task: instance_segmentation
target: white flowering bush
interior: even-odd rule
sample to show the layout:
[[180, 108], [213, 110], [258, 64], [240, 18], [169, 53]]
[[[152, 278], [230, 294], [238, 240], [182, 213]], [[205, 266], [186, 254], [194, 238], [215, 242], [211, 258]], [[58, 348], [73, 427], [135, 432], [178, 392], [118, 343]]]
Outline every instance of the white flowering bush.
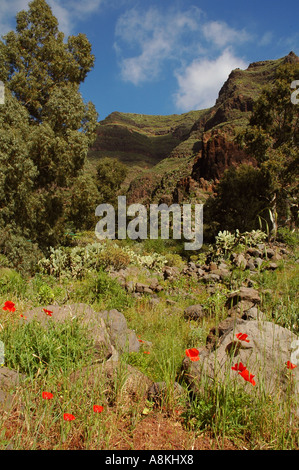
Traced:
[[260, 230], [253, 230], [250, 232], [244, 232], [244, 233], [240, 235], [240, 242], [244, 244], [246, 246], [254, 247], [263, 242], [267, 239], [267, 234], [263, 232]]
[[89, 271], [96, 270], [100, 267], [104, 268], [111, 267], [117, 270], [125, 268], [130, 264], [146, 267], [150, 269], [159, 270], [167, 263], [166, 257], [156, 253], [145, 255], [138, 254], [129, 247], [121, 247], [114, 242], [110, 243], [95, 243], [84, 246], [79, 246], [71, 248], [65, 248], [61, 247], [56, 249], [50, 248], [50, 257], [39, 260], [39, 268], [40, 272], [58, 277], [73, 278], [81, 278]]
[[241, 234], [237, 228], [234, 234], [224, 230], [223, 232], [220, 231], [216, 237], [216, 244], [217, 254], [223, 254], [227, 255], [230, 251], [238, 246], [244, 249], [247, 247], [254, 247], [265, 241], [268, 235], [260, 230], [253, 230], [250, 232], [245, 232]]
[[218, 252], [224, 252], [225, 254], [233, 248], [236, 242], [236, 236], [233, 234], [227, 231], [223, 231], [223, 232], [220, 231], [216, 237], [216, 247]]
[[136, 265], [145, 267], [150, 269], [161, 270], [167, 263], [167, 258], [161, 254], [155, 253], [150, 254], [146, 255], [142, 255], [135, 252], [130, 248], [126, 247], [122, 249], [129, 254], [131, 261], [131, 263]]

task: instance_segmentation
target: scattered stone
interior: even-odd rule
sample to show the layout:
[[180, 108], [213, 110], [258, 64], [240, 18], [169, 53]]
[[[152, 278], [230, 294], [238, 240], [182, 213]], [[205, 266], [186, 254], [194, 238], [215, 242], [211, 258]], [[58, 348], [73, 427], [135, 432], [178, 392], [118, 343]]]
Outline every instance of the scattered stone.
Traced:
[[269, 258], [273, 258], [275, 256], [275, 252], [274, 249], [270, 248], [266, 248], [266, 257]]
[[251, 259], [250, 258], [247, 262], [246, 269], [248, 269], [252, 271], [253, 271], [257, 268], [256, 267], [253, 260]]
[[112, 344], [118, 352], [139, 352], [140, 344], [134, 331], [129, 329], [128, 329], [126, 320], [123, 314], [115, 309], [111, 310], [102, 312], [99, 315], [103, 318], [107, 327], [110, 339]]
[[[140, 283], [136, 283], [135, 288], [135, 292], [144, 293], [145, 289], [148, 289], [149, 288], [148, 285], [147, 285]], [[151, 292], [152, 294], [152, 291]]]
[[263, 263], [264, 262], [262, 258], [258, 257], [254, 260], [254, 263], [256, 267], [257, 268], [259, 269]]
[[236, 305], [238, 302], [243, 301], [248, 301], [252, 303], [253, 305], [262, 303], [261, 302], [261, 301], [258, 291], [250, 287], [241, 287], [238, 291], [231, 293], [228, 297], [226, 304], [227, 307], [230, 308]]
[[187, 307], [184, 311], [184, 318], [187, 320], [198, 320], [204, 317], [205, 313], [203, 308], [202, 305], [198, 304], [194, 305], [192, 305]]
[[87, 328], [87, 333], [94, 341], [96, 352], [96, 356], [97, 360], [106, 360], [112, 356], [118, 348], [120, 353], [124, 352], [128, 347], [128, 352], [137, 351], [140, 346], [137, 340], [135, 333], [128, 329], [126, 320], [123, 314], [117, 310], [113, 310], [100, 312], [96, 312], [89, 306], [85, 304], [80, 303], [61, 306], [53, 305], [47, 305], [46, 309], [52, 311], [52, 316], [46, 315], [42, 308], [36, 308], [24, 313], [24, 317], [19, 320], [25, 323], [36, 320], [47, 329], [49, 322], [60, 322], [71, 321], [78, 318], [82, 324]]
[[215, 262], [211, 262], [209, 266], [209, 271], [216, 271], [218, 268], [216, 263]]
[[245, 269], [247, 264], [247, 261], [243, 254], [238, 254], [234, 260], [234, 264], [238, 267], [242, 269]]
[[255, 258], [259, 257], [262, 257], [263, 255], [263, 253], [259, 249], [252, 247], [251, 247], [247, 249], [246, 253], [250, 256]]
[[273, 271], [277, 269], [278, 267], [278, 265], [276, 263], [273, 262], [269, 263], [268, 267], [267, 265], [265, 269], [267, 270], [271, 270]]
[[205, 274], [202, 278], [205, 282], [209, 282], [211, 281], [216, 282], [220, 281], [220, 276], [221, 275], [212, 273], [210, 274]]
[[133, 293], [135, 289], [135, 285], [133, 281], [127, 281], [125, 285], [125, 287], [127, 291], [127, 292], [132, 293]]
[[188, 265], [189, 269], [194, 270], [194, 272], [197, 268], [196, 264], [193, 262], [189, 262]]
[[203, 269], [199, 268], [198, 267], [197, 272], [198, 276], [201, 277], [205, 275], [206, 273]]
[[171, 281], [175, 279], [180, 273], [180, 270], [176, 267], [164, 267], [163, 270], [163, 275], [165, 280], [167, 280]]

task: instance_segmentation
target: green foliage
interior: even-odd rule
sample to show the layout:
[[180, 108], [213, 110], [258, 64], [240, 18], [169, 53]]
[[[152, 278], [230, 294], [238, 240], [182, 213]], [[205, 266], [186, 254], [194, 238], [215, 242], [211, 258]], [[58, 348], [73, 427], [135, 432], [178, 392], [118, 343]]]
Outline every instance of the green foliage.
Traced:
[[39, 261], [39, 267], [41, 272], [60, 278], [74, 278], [81, 279], [88, 271], [96, 269], [100, 265], [99, 260], [99, 255], [103, 248], [103, 245], [95, 243], [84, 247], [79, 246], [71, 248], [67, 247], [60, 247], [56, 249], [52, 248], [50, 250], [50, 255], [48, 258], [44, 258]]
[[281, 227], [278, 229], [277, 240], [283, 243], [285, 243], [292, 248], [294, 248], [299, 245], [299, 235], [298, 230], [290, 230], [289, 228], [285, 227]]
[[101, 200], [101, 196], [99, 192], [94, 178], [90, 174], [81, 173], [70, 188], [66, 196], [67, 200], [66, 215], [69, 227], [71, 225], [73, 230], [88, 230], [92, 229], [96, 226], [97, 220], [95, 213], [95, 209], [99, 204]]
[[86, 364], [94, 352], [92, 341], [88, 339], [87, 335], [83, 327], [79, 322], [77, 318], [71, 321], [62, 323], [50, 323], [46, 330], [39, 322], [34, 320], [26, 324], [21, 324], [16, 325], [8, 324], [0, 333], [0, 338], [3, 342], [5, 346], [5, 366], [17, 370], [31, 376], [35, 376], [38, 370], [48, 374], [54, 373], [61, 369], [66, 372], [71, 372], [75, 365]]
[[[13, 230], [15, 234], [18, 227], [20, 234], [27, 236], [30, 230], [31, 224], [35, 216], [33, 208], [33, 193], [34, 181], [37, 175], [37, 170], [29, 155], [29, 151], [28, 144], [30, 136], [30, 128], [28, 122], [28, 112], [18, 102], [8, 89], [5, 93], [5, 105], [0, 105], [0, 205], [1, 209], [0, 214], [0, 230], [7, 232]], [[4, 232], [0, 239], [2, 243], [6, 236]]]
[[101, 159], [97, 166], [97, 172], [96, 179], [98, 190], [101, 196], [101, 203], [112, 203], [116, 201], [116, 193], [120, 188], [127, 175], [128, 169], [124, 164], [115, 159], [107, 157], [102, 159]]
[[192, 401], [190, 408], [184, 414], [186, 425], [192, 429], [210, 431], [217, 436], [222, 436], [220, 435], [239, 437], [244, 435], [244, 433], [253, 433], [260, 407], [260, 403], [258, 403], [251, 396], [241, 389], [234, 389], [222, 384], [206, 390]]
[[259, 224], [258, 215], [268, 216], [266, 210], [269, 204], [270, 185], [270, 181], [260, 169], [243, 164], [238, 167], [232, 167], [225, 171], [223, 176], [216, 188], [216, 196], [208, 199], [205, 205], [206, 220], [210, 223], [216, 225], [218, 231], [233, 231], [237, 229], [241, 232], [250, 231], [258, 228]]
[[[216, 255], [223, 255], [227, 258], [233, 250], [238, 252], [238, 247], [242, 251], [248, 247], [255, 247], [264, 242], [267, 238], [267, 234], [259, 229], [248, 232], [240, 233], [238, 229], [233, 233], [225, 230], [222, 232], [220, 231], [217, 235], [215, 239]], [[212, 246], [211, 248], [212, 252], [214, 251]]]
[[153, 253], [141, 255], [130, 248], [128, 247], [124, 247], [123, 249], [130, 257], [131, 263], [137, 265], [149, 268], [154, 270], [159, 271], [166, 265], [167, 261], [166, 256], [164, 256], [158, 253], [153, 252]]
[[125, 269], [131, 262], [131, 258], [128, 252], [121, 248], [117, 246], [113, 246], [102, 251], [99, 255], [99, 262], [102, 268], [113, 268], [116, 270]]
[[0, 229], [0, 252], [2, 252], [6, 258], [6, 263], [8, 267], [13, 267], [23, 274], [34, 274], [37, 270], [37, 266], [39, 261], [43, 255], [36, 243], [32, 243], [31, 241], [26, 239], [21, 235], [16, 234], [11, 227], [8, 226], [4, 229]]
[[49, 257], [41, 259], [38, 264], [41, 272], [60, 278], [73, 278], [80, 279], [84, 277], [88, 272], [95, 271], [100, 268], [107, 268], [111, 267], [117, 270], [127, 267], [132, 262], [136, 259], [141, 264], [154, 264], [156, 260], [154, 257], [148, 259], [145, 257], [139, 257], [131, 250], [119, 247], [116, 243], [94, 243], [82, 246], [51, 248]]
[[[4, 208], [0, 216], [0, 230], [5, 229], [9, 223], [14, 234], [30, 239], [43, 249], [62, 241], [66, 220], [66, 188], [74, 187], [84, 165], [88, 149], [94, 139], [97, 122], [97, 113], [92, 103], [84, 104], [79, 89], [80, 85], [93, 66], [94, 58], [91, 52], [91, 46], [85, 35], [70, 36], [66, 41], [63, 34], [58, 29], [58, 22], [45, 0], [33, 0], [29, 5], [28, 11], [20, 11], [16, 17], [16, 31], [12, 31], [5, 35], [0, 43], [1, 65], [1, 77], [5, 86], [6, 104], [0, 108], [0, 206]], [[76, 211], [81, 211], [77, 201], [70, 199], [76, 206]], [[77, 224], [87, 222], [81, 219], [75, 214]], [[13, 262], [18, 265], [18, 258]]]
[[19, 272], [9, 268], [0, 268], [0, 294], [10, 294], [21, 296], [26, 290], [26, 282]]
[[74, 296], [76, 301], [91, 303], [91, 304], [95, 303], [100, 307], [98, 308], [108, 310], [115, 309], [121, 311], [133, 305], [134, 301], [132, 297], [123, 289], [117, 280], [111, 278], [106, 272], [101, 269], [96, 273], [92, 273], [86, 277], [78, 287], [78, 289]]
[[235, 235], [227, 231], [223, 231], [223, 232], [220, 231], [216, 237], [216, 244], [217, 250], [223, 251], [224, 253], [225, 254], [233, 248], [235, 244], [236, 240], [236, 239]]

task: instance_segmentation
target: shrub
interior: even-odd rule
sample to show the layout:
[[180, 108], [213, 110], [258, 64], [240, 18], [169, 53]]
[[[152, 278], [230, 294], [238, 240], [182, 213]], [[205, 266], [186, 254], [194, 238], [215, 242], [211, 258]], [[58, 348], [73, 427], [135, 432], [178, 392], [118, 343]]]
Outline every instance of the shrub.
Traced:
[[100, 253], [98, 258], [100, 265], [104, 268], [112, 267], [116, 270], [119, 270], [125, 268], [130, 264], [131, 260], [129, 253], [125, 251], [117, 246], [114, 246], [110, 249], [104, 250]]
[[78, 285], [77, 291], [74, 295], [75, 301], [86, 302], [91, 304], [95, 303], [99, 304], [100, 307], [108, 310], [113, 309], [121, 310], [133, 305], [134, 300], [121, 286], [116, 280], [111, 278], [108, 273], [101, 269], [96, 273], [91, 273]]
[[0, 294], [7, 294], [22, 295], [26, 290], [26, 283], [21, 274], [14, 270], [9, 268], [0, 268]]

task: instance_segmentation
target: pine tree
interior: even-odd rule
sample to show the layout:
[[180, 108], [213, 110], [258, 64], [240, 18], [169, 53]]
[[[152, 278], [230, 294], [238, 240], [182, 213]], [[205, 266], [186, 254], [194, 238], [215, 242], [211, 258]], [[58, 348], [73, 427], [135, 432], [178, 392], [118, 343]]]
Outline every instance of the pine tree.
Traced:
[[[14, 147], [24, 146], [21, 165], [14, 159], [11, 165], [14, 170], [19, 166], [24, 181], [23, 186], [27, 195], [31, 200], [31, 212], [25, 217], [27, 221], [24, 227], [32, 240], [37, 242], [42, 249], [57, 244], [65, 231], [66, 219], [66, 197], [69, 187], [74, 186], [84, 167], [88, 150], [94, 139], [98, 115], [92, 102], [85, 104], [79, 90], [81, 84], [94, 65], [94, 57], [91, 52], [91, 46], [84, 33], [66, 38], [58, 28], [58, 22], [45, 0], [33, 0], [29, 5], [29, 9], [18, 13], [16, 17], [16, 31], [9, 32], [0, 43], [0, 79], [4, 82], [7, 92], [12, 95], [13, 102], [17, 101], [22, 115], [24, 129], [15, 135]], [[4, 208], [18, 227], [21, 221], [16, 216], [18, 195], [14, 192], [8, 193], [11, 189], [1, 181], [0, 193], [13, 202]], [[2, 165], [9, 166], [9, 153], [3, 145]], [[8, 104], [4, 103], [5, 113], [10, 114]], [[21, 136], [21, 132], [26, 133], [26, 140]], [[1, 139], [6, 139], [4, 134]]]

